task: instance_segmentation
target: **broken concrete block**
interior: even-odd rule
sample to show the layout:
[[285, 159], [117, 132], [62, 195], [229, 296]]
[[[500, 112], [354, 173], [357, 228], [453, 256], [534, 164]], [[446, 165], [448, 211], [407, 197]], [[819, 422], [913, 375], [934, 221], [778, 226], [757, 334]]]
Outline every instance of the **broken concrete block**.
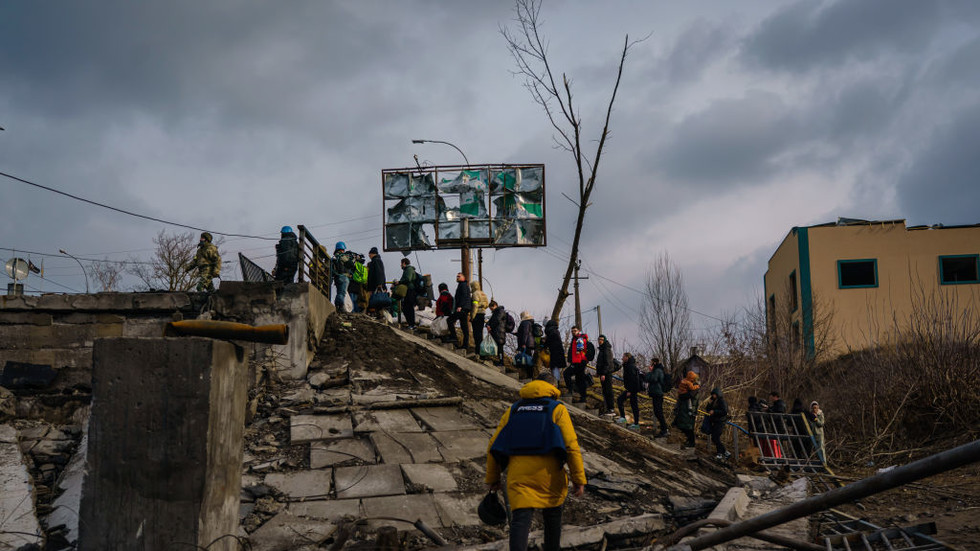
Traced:
[[296, 516], [313, 519], [327, 520], [335, 524], [345, 517], [350, 517], [357, 518], [361, 517], [360, 503], [360, 499], [338, 499], [336, 500], [316, 501], [294, 502], [289, 505], [290, 512]]
[[290, 428], [290, 440], [292, 444], [352, 437], [353, 433], [351, 418], [349, 414], [340, 414], [336, 415], [295, 415], [291, 417]]
[[449, 492], [458, 490], [458, 486], [450, 471], [442, 465], [438, 464], [402, 464], [401, 468], [405, 477], [406, 481], [420, 489], [424, 488], [432, 492]]
[[250, 535], [249, 539], [252, 551], [292, 551], [300, 549], [316, 549], [319, 543], [327, 538], [334, 530], [333, 524], [319, 520], [304, 519], [293, 515], [288, 511], [283, 511], [271, 519]]
[[413, 414], [419, 418], [424, 424], [434, 431], [454, 431], [475, 429], [480, 428], [473, 420], [468, 417], [463, 415], [458, 407], [434, 407], [430, 408], [415, 408], [411, 410]]
[[338, 499], [397, 495], [406, 494], [404, 479], [399, 465], [365, 465], [367, 466], [339, 467], [334, 470], [336, 494]]
[[431, 434], [440, 444], [439, 450], [446, 462], [453, 462], [482, 457], [486, 455], [490, 434], [483, 430], [435, 432]]
[[477, 513], [477, 508], [484, 494], [439, 493], [432, 495], [443, 526], [447, 527], [454, 526], [477, 526], [482, 523]]
[[403, 519], [407, 522], [385, 520], [369, 521], [369, 527], [375, 529], [380, 526], [391, 525], [400, 530], [415, 530], [412, 523], [420, 519], [431, 528], [442, 527], [440, 516], [436, 510], [436, 506], [431, 494], [416, 494], [412, 495], [366, 498], [362, 500], [362, 507], [366, 517], [387, 517]]
[[270, 473], [265, 478], [265, 484], [273, 487], [291, 498], [297, 499], [317, 497], [327, 497], [331, 490], [332, 473], [329, 469], [323, 470], [318, 469], [283, 473]]
[[361, 411], [354, 413], [355, 432], [361, 433], [370, 432], [398, 432], [402, 433], [415, 432], [423, 432], [423, 429], [408, 410], [379, 410], [375, 411]]
[[390, 464], [424, 463], [443, 462], [443, 457], [438, 450], [438, 443], [429, 433], [394, 433], [374, 432], [370, 434], [370, 439], [378, 453], [381, 463]]
[[0, 549], [18, 549], [23, 546], [44, 544], [44, 537], [34, 509], [34, 491], [31, 477], [17, 443], [17, 431], [9, 425], [0, 425]]
[[310, 469], [318, 469], [351, 461], [360, 461], [366, 463], [376, 463], [375, 450], [369, 440], [354, 438], [325, 442], [312, 442], [310, 449]]

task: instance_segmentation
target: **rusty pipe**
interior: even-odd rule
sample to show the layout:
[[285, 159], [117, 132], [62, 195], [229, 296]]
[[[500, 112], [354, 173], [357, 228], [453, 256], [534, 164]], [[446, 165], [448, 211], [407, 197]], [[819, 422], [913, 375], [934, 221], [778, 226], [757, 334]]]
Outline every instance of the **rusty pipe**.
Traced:
[[257, 326], [232, 322], [208, 320], [186, 320], [167, 323], [164, 332], [164, 336], [198, 336], [218, 339], [233, 340], [282, 345], [287, 344], [289, 333], [288, 326], [284, 324]]

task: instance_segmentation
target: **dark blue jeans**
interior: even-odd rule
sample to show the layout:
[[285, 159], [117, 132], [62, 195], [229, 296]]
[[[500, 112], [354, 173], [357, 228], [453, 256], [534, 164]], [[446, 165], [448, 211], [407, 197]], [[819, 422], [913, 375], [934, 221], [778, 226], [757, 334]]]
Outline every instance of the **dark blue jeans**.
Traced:
[[[536, 508], [520, 508], [512, 511], [510, 539], [510, 551], [525, 551], [528, 547], [528, 540], [532, 518]], [[544, 522], [544, 535], [543, 550], [548, 551], [560, 551], [562, 506], [540, 509], [542, 513]]]

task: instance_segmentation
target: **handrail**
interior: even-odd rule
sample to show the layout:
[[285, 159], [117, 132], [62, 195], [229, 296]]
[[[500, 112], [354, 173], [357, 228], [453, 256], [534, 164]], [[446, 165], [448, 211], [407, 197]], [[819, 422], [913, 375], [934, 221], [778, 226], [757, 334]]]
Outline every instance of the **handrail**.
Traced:
[[298, 282], [308, 281], [329, 299], [331, 295], [331, 258], [329, 253], [309, 231], [304, 225], [298, 225], [299, 234], [300, 262], [298, 268]]

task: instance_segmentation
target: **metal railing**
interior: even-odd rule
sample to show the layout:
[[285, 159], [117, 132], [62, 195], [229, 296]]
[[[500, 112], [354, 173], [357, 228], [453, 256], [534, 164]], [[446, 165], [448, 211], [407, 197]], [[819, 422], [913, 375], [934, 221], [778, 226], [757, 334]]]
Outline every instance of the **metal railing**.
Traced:
[[239, 252], [238, 255], [244, 282], [269, 282], [274, 281], [273, 276], [267, 272], [257, 264]]
[[331, 295], [331, 257], [329, 251], [315, 239], [303, 224], [298, 226], [299, 233], [298, 237], [301, 258], [298, 268], [298, 282], [308, 281], [329, 299]]

